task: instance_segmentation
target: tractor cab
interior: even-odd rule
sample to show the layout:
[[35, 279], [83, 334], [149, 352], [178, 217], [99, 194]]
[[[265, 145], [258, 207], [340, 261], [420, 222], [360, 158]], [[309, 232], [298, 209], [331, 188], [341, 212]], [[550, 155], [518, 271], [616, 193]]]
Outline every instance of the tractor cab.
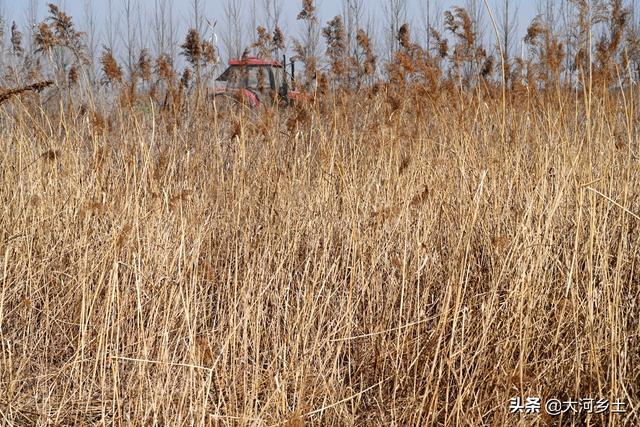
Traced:
[[216, 86], [215, 95], [240, 97], [249, 102], [252, 107], [257, 107], [263, 103], [278, 100], [287, 104], [292, 100], [299, 98], [299, 94], [291, 91], [289, 81], [293, 81], [294, 66], [291, 62], [291, 74], [287, 73], [283, 64], [278, 61], [253, 58], [233, 59], [229, 61], [229, 66], [216, 80]]

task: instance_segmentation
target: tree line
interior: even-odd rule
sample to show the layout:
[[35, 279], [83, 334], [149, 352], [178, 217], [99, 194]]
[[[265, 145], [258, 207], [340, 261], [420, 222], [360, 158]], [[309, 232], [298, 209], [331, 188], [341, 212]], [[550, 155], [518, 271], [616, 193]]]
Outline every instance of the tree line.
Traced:
[[[379, 83], [415, 85], [430, 91], [449, 88], [501, 87], [512, 90], [575, 88], [588, 82], [609, 89], [636, 82], [640, 76], [640, 32], [635, 19], [635, 0], [564, 0], [558, 3], [550, 0], [539, 3], [538, 14], [529, 24], [523, 37], [517, 38], [517, 10], [512, 0], [503, 0], [499, 8], [491, 10], [485, 1], [469, 0], [463, 5], [444, 9], [435, 1], [421, 1], [421, 27], [412, 28], [407, 21], [407, 0], [384, 1], [384, 22], [377, 23], [367, 12], [364, 0], [342, 0], [342, 12], [326, 22], [321, 22], [315, 0], [302, 0], [297, 17], [297, 33], [288, 36], [283, 30], [283, 2], [279, 0], [224, 0], [220, 12], [220, 21], [205, 16], [202, 0], [191, 0], [192, 23], [185, 35], [179, 37], [170, 0], [156, 0], [151, 20], [154, 24], [145, 39], [142, 29], [139, 6], [131, 0], [121, 0], [121, 14], [116, 15], [114, 0], [108, 0], [104, 36], [98, 46], [96, 15], [90, 1], [85, 2], [82, 32], [71, 16], [55, 4], [49, 4], [46, 17], [29, 28], [19, 28], [16, 22], [0, 21], [0, 72], [5, 86], [18, 86], [49, 79], [69, 92], [78, 86], [110, 89], [131, 101], [142, 93], [168, 101], [176, 94], [207, 87], [224, 62], [222, 52], [229, 57], [254, 56], [279, 59], [286, 53], [300, 63], [298, 81], [307, 91], [356, 90]], [[37, 15], [36, 0], [27, 2], [27, 16], [34, 20]], [[375, 37], [382, 25], [383, 38]]]

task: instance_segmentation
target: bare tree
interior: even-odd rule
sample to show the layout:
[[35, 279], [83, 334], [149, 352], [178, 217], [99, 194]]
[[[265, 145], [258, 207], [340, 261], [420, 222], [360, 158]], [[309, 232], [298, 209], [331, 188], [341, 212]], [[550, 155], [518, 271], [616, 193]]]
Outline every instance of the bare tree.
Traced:
[[149, 24], [150, 20], [148, 16], [143, 13], [143, 6], [142, 2], [137, 1], [136, 4], [135, 17], [137, 22], [138, 32], [138, 50], [134, 59], [137, 65], [140, 53], [143, 49], [148, 49], [149, 41], [152, 36], [152, 30]]
[[105, 38], [106, 46], [110, 52], [115, 52], [117, 43], [116, 36], [119, 32], [119, 26], [116, 18], [114, 15], [114, 7], [113, 0], [108, 0], [107, 5], [107, 14], [106, 31]]
[[176, 31], [176, 26], [173, 13], [173, 3], [169, 0], [155, 0], [154, 20], [153, 30], [155, 34], [154, 39], [154, 48], [156, 57], [160, 57], [165, 55], [172, 59], [175, 59], [177, 42]]
[[573, 15], [571, 0], [561, 0], [559, 7], [559, 18], [561, 38], [566, 50], [563, 79], [568, 82], [572, 82], [572, 59], [574, 55], [574, 50], [572, 44], [572, 24]]
[[542, 17], [543, 22], [550, 31], [555, 33], [558, 20], [556, 15], [559, 11], [559, 6], [556, 5], [556, 1], [552, 0], [536, 0], [537, 15]]
[[122, 35], [126, 56], [126, 65], [128, 74], [131, 79], [134, 71], [136, 54], [138, 49], [137, 42], [136, 25], [132, 0], [123, 0], [123, 12], [126, 28], [126, 32]]
[[38, 14], [38, 0], [29, 0], [28, 3], [26, 12], [27, 32], [27, 48], [28, 52], [33, 52], [33, 36], [34, 30], [36, 26], [39, 21]]
[[275, 29], [280, 23], [282, 12], [282, 4], [281, 0], [261, 0], [262, 4], [262, 12], [264, 13], [265, 21], [265, 27], [268, 33], [272, 33]]
[[204, 19], [203, 4], [202, 0], [191, 0], [192, 9], [193, 15], [193, 27], [198, 31], [199, 35], [203, 35], [204, 25]]
[[461, 86], [472, 87], [477, 82], [479, 77], [487, 77], [493, 67], [493, 57], [487, 54], [478, 41], [478, 36], [473, 30], [474, 26], [474, 22], [467, 9], [455, 5], [452, 9], [444, 11], [444, 22], [445, 30], [450, 33], [455, 42], [448, 56], [451, 62], [451, 66], [449, 72], [450, 77], [453, 81], [457, 80]]
[[640, 80], [640, 25], [638, 25], [638, 19], [636, 7], [636, 0], [632, 0], [630, 7], [631, 13], [630, 17], [631, 21], [626, 38], [626, 53], [628, 60], [628, 71], [634, 83], [638, 83]]
[[84, 0], [83, 7], [83, 13], [84, 25], [86, 29], [86, 34], [88, 57], [92, 71], [95, 64], [95, 53], [97, 50], [99, 41], [97, 37], [96, 18], [93, 0]]
[[[379, 22], [371, 11], [368, 11], [363, 20], [364, 21], [362, 27], [367, 35], [371, 43], [377, 46], [381, 45], [379, 34], [380, 30], [379, 26]], [[375, 53], [379, 53], [377, 48]]]
[[485, 9], [482, 0], [466, 0], [466, 5], [465, 7], [472, 22], [472, 30], [476, 37], [476, 42], [474, 47], [478, 47], [482, 45], [484, 40], [485, 32], [484, 30], [486, 22], [485, 21]]
[[250, 0], [249, 22], [247, 24], [247, 34], [253, 34], [256, 30], [259, 25], [257, 17], [257, 0]]
[[514, 42], [517, 35], [517, 15], [518, 11], [516, 6], [512, 2], [511, 0], [503, 0], [500, 9], [500, 16], [498, 24], [501, 38], [497, 43], [500, 43], [502, 52], [504, 56], [504, 62], [507, 69], [504, 71], [509, 71], [510, 58], [512, 57], [514, 46]]
[[5, 42], [6, 22], [4, 4], [2, 0], [0, 0], [0, 75], [4, 75], [5, 55]]
[[[572, 41], [568, 45], [567, 51], [571, 53], [570, 66], [573, 78], [579, 81], [587, 76], [591, 76], [593, 59], [594, 27], [597, 23], [602, 23], [606, 12], [605, 3], [601, 1], [583, 0], [568, 0], [570, 4], [570, 11], [571, 21], [569, 33], [566, 37]], [[554, 19], [543, 15], [544, 24], [549, 28], [553, 28]], [[542, 4], [546, 9], [551, 10], [553, 5]]]
[[422, 29], [425, 39], [425, 46], [431, 47], [433, 43], [433, 34], [431, 29], [435, 29], [438, 33], [442, 33], [442, 20], [440, 19], [442, 15], [442, 8], [441, 1], [437, 0], [424, 0], [419, 3], [422, 25]]
[[545, 88], [550, 88], [560, 83], [560, 78], [565, 54], [564, 47], [561, 41], [557, 36], [546, 24], [542, 15], [538, 15], [531, 23], [527, 29], [527, 33], [524, 39], [525, 43], [529, 46], [529, 84], [543, 84]]
[[382, 7], [385, 19], [385, 36], [387, 57], [391, 58], [395, 52], [399, 50], [399, 42], [397, 37], [400, 27], [407, 21], [407, 0], [382, 0]]
[[242, 0], [225, 0], [223, 6], [225, 25], [224, 31], [222, 35], [222, 40], [226, 53], [229, 58], [237, 58], [241, 56], [245, 48], [244, 34], [243, 30], [242, 13]]
[[361, 28], [364, 17], [364, 0], [342, 0], [342, 19], [344, 23], [347, 47], [347, 53], [351, 56], [355, 56], [358, 49], [357, 36], [357, 31]]

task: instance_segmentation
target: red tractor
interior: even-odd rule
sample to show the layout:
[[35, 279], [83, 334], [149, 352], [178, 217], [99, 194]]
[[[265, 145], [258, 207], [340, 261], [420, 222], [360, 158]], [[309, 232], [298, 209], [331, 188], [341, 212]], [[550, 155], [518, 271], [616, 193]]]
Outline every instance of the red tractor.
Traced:
[[216, 85], [212, 94], [216, 107], [224, 105], [241, 103], [253, 109], [257, 108], [264, 104], [272, 104], [276, 103], [288, 105], [297, 100], [306, 99], [306, 95], [291, 89], [295, 67], [291, 61], [291, 74], [287, 73], [285, 67], [286, 57], [282, 63], [275, 60], [252, 58], [234, 59], [230, 60], [228, 68], [216, 79]]

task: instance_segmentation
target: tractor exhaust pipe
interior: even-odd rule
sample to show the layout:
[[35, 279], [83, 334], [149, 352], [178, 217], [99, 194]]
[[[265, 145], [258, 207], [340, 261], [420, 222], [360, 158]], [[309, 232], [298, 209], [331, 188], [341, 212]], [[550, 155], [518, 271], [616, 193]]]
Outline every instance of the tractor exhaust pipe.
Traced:
[[292, 59], [291, 64], [291, 80], [292, 88], [295, 82], [295, 63]]

